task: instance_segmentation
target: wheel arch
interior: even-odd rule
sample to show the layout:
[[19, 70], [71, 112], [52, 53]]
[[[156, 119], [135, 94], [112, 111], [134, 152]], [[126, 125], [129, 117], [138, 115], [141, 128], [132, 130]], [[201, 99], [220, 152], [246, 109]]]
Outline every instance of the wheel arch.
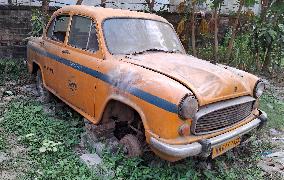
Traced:
[[32, 67], [31, 65], [32, 69], [31, 67], [31, 73], [35, 75], [37, 72], [39, 68], [41, 70], [42, 69], [39, 64], [40, 63], [38, 63], [34, 61], [32, 61]]
[[41, 72], [43, 83], [45, 87], [47, 87], [45, 77], [44, 75], [42, 66], [37, 61], [33, 60], [32, 63], [32, 68], [31, 72], [33, 75], [37, 75], [36, 74], [39, 69]]
[[101, 112], [100, 115], [98, 122], [102, 122], [104, 114], [109, 106], [114, 102], [120, 103], [128, 107], [129, 108], [133, 109], [139, 116], [143, 124], [145, 132], [150, 129], [149, 128], [146, 118], [146, 117], [143, 111], [136, 103], [132, 101], [128, 98], [127, 98], [117, 95], [113, 96], [110, 96], [105, 102]]

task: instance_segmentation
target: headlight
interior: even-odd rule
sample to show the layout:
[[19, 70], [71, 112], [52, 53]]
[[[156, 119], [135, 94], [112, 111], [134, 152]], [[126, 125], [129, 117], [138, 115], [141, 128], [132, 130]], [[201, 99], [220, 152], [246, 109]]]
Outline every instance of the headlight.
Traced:
[[198, 110], [198, 102], [195, 96], [194, 96], [190, 94], [186, 94], [182, 99], [180, 103], [179, 104], [178, 109], [179, 113], [178, 111], [179, 116], [183, 119], [193, 119]]
[[261, 81], [259, 81], [256, 85], [254, 91], [254, 96], [255, 98], [259, 98], [263, 93], [265, 90], [265, 83]]

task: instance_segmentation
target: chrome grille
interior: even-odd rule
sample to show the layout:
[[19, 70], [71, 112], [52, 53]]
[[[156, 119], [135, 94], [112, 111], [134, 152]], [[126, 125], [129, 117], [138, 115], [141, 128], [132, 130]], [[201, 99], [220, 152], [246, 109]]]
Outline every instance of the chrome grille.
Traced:
[[[229, 103], [228, 102], [229, 106], [220, 106], [223, 108], [215, 109], [212, 111], [206, 112], [206, 108], [204, 109], [205, 113], [203, 111], [203, 114], [197, 118], [193, 124], [193, 130], [195, 134], [205, 134], [223, 129], [231, 126], [243, 120], [249, 116], [251, 114], [254, 101], [254, 99], [248, 96], [245, 102], [243, 96], [240, 104], [233, 103]], [[236, 99], [235, 102], [237, 102]]]

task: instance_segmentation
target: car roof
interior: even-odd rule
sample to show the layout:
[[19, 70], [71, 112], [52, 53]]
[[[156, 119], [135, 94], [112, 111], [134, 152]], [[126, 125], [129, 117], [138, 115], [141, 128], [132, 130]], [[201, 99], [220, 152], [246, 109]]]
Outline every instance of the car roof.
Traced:
[[94, 18], [98, 21], [102, 21], [106, 19], [111, 18], [120, 17], [118, 18], [125, 17], [139, 18], [146, 19], [151, 19], [159, 21], [168, 22], [167, 20], [157, 15], [153, 14], [140, 12], [134, 11], [117, 9], [107, 8], [97, 7], [82, 5], [72, 5], [68, 6], [65, 6], [56, 11], [54, 14], [55, 15], [63, 13], [68, 13], [73, 12], [71, 13], [86, 15]]

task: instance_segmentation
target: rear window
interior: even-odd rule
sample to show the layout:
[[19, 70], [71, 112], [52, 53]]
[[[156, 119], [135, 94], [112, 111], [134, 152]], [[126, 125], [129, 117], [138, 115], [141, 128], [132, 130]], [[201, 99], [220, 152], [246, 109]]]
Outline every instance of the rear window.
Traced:
[[71, 27], [70, 32], [68, 43], [70, 45], [77, 48], [85, 50], [97, 51], [98, 49], [98, 42], [97, 38], [96, 25], [90, 18], [86, 17], [77, 16], [73, 16], [72, 19]]

